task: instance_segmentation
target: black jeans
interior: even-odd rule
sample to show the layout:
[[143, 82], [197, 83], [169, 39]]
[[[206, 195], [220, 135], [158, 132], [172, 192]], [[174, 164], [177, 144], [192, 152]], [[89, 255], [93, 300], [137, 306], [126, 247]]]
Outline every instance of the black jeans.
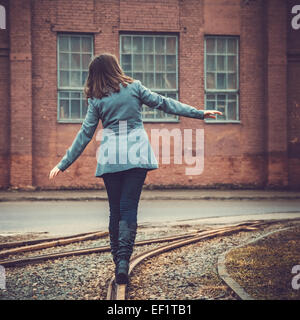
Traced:
[[134, 168], [126, 170], [112, 173], [106, 173], [102, 175], [108, 196], [110, 212], [109, 221], [110, 227], [115, 228], [118, 226], [120, 220], [124, 220], [129, 223], [137, 223], [137, 217], [138, 205], [143, 185], [146, 178], [147, 173], [148, 169], [144, 168]]

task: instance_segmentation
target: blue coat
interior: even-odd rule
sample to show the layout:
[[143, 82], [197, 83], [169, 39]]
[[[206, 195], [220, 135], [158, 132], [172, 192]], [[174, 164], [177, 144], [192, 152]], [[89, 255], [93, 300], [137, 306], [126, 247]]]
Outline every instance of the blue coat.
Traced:
[[73, 142], [62, 159], [57, 166], [62, 171], [66, 170], [80, 155], [91, 140], [101, 118], [103, 128], [100, 133], [100, 137], [101, 144], [97, 152], [97, 166], [95, 176], [100, 178], [104, 173], [121, 171], [136, 167], [146, 168], [150, 170], [156, 169], [159, 167], [154, 153], [143, 125], [142, 114], [142, 105], [144, 104], [152, 108], [162, 110], [167, 113], [193, 118], [204, 119], [204, 111], [180, 102], [171, 98], [167, 98], [152, 91], [147, 88], [138, 80], [134, 80], [134, 82], [124, 87], [120, 84], [120, 92], [111, 94], [100, 99], [96, 98], [89, 98], [87, 113], [82, 125]]

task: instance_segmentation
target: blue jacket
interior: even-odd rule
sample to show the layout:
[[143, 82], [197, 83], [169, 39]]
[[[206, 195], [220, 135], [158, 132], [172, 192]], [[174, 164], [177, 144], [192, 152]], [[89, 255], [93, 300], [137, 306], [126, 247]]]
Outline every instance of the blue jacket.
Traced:
[[99, 120], [101, 119], [103, 127], [101, 131], [101, 144], [96, 155], [97, 160], [96, 177], [101, 177], [104, 173], [121, 171], [136, 167], [146, 168], [150, 170], [156, 169], [159, 167], [154, 153], [143, 125], [142, 114], [142, 105], [144, 104], [152, 108], [162, 110], [167, 113], [193, 118], [204, 119], [204, 111], [180, 102], [171, 98], [167, 98], [152, 91], [147, 88], [138, 80], [134, 80], [134, 82], [124, 87], [120, 84], [120, 92], [113, 93], [100, 99], [96, 98], [89, 98], [87, 113], [82, 125], [73, 142], [62, 159], [57, 166], [62, 171], [66, 170], [80, 155], [91, 140], [98, 125]]

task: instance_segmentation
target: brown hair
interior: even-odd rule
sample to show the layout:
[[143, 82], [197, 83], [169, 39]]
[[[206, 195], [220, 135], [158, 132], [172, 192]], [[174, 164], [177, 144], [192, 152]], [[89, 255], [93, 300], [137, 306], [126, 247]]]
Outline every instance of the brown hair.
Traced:
[[125, 75], [115, 55], [108, 53], [103, 53], [92, 60], [89, 65], [89, 71], [88, 76], [85, 83], [84, 89], [84, 93], [87, 99], [93, 97], [97, 98], [101, 98], [108, 95], [111, 91], [116, 92], [120, 92], [120, 83], [125, 87], [127, 87], [127, 83], [132, 83], [134, 80], [130, 77]]

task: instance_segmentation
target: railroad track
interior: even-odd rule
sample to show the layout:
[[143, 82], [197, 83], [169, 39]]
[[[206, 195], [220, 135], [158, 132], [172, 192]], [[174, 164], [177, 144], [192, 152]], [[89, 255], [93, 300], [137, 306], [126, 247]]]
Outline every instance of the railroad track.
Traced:
[[[147, 251], [142, 253], [135, 256], [130, 260], [129, 269], [129, 276], [137, 265], [146, 259], [156, 256], [165, 252], [169, 251], [191, 244], [198, 242], [202, 240], [207, 240], [214, 237], [223, 236], [227, 236], [237, 232], [244, 231], [251, 231], [256, 230], [260, 227], [266, 224], [265, 222], [255, 221], [254, 222], [244, 223], [232, 226], [224, 227], [212, 230], [207, 230], [200, 232], [196, 235], [192, 236], [187, 239], [176, 240], [168, 244]], [[115, 283], [115, 277], [112, 277], [109, 283], [107, 294], [107, 300], [126, 300], [127, 292], [127, 285], [125, 284], [119, 285]]]
[[[94, 232], [63, 237], [39, 239], [7, 243], [0, 243], [0, 265], [6, 268], [11, 267], [17, 267], [29, 264], [40, 263], [48, 260], [80, 255], [97, 253], [110, 252], [110, 246], [101, 246], [53, 253], [41, 255], [16, 258], [12, 259], [4, 258], [12, 254], [21, 254], [27, 252], [46, 249], [58, 246], [62, 246], [77, 242], [97, 239], [107, 237], [108, 232]], [[270, 221], [264, 220], [252, 221], [224, 227], [212, 229], [205, 229], [187, 233], [180, 234], [175, 236], [170, 236], [140, 241], [136, 241], [135, 246], [141, 246], [156, 243], [165, 244], [150, 250], [148, 250], [133, 257], [130, 261], [129, 272], [129, 276], [137, 265], [146, 259], [153, 257], [168, 251], [174, 250], [181, 247], [201, 241], [216, 237], [227, 236], [242, 231], [251, 231], [256, 230], [261, 227], [275, 223], [284, 221], [276, 219]], [[115, 280], [113, 276], [109, 282], [107, 293], [107, 300], [126, 300], [127, 292], [127, 285], [115, 285]], [[290, 220], [285, 218], [285, 221]]]
[[[97, 239], [102, 238], [108, 235], [108, 232], [94, 232], [96, 233], [82, 234], [73, 236], [57, 238], [47, 239], [40, 239], [18, 242], [0, 244], [0, 249], [9, 247], [9, 250], [0, 251], [0, 266], [9, 267], [15, 267], [42, 262], [48, 260], [80, 255], [97, 253], [110, 252], [110, 246], [101, 246], [60, 252], [35, 256], [31, 256], [12, 259], [1, 259], [6, 256], [13, 254], [17, 254], [50, 248], [58, 246], [61, 246], [77, 242]], [[156, 243], [161, 243], [179, 240], [182, 239], [190, 238], [198, 234], [198, 232], [193, 232], [191, 233], [186, 233], [175, 236], [171, 236], [151, 239], [136, 242], [134, 246], [141, 246]], [[13, 244], [18, 246], [13, 248]]]

